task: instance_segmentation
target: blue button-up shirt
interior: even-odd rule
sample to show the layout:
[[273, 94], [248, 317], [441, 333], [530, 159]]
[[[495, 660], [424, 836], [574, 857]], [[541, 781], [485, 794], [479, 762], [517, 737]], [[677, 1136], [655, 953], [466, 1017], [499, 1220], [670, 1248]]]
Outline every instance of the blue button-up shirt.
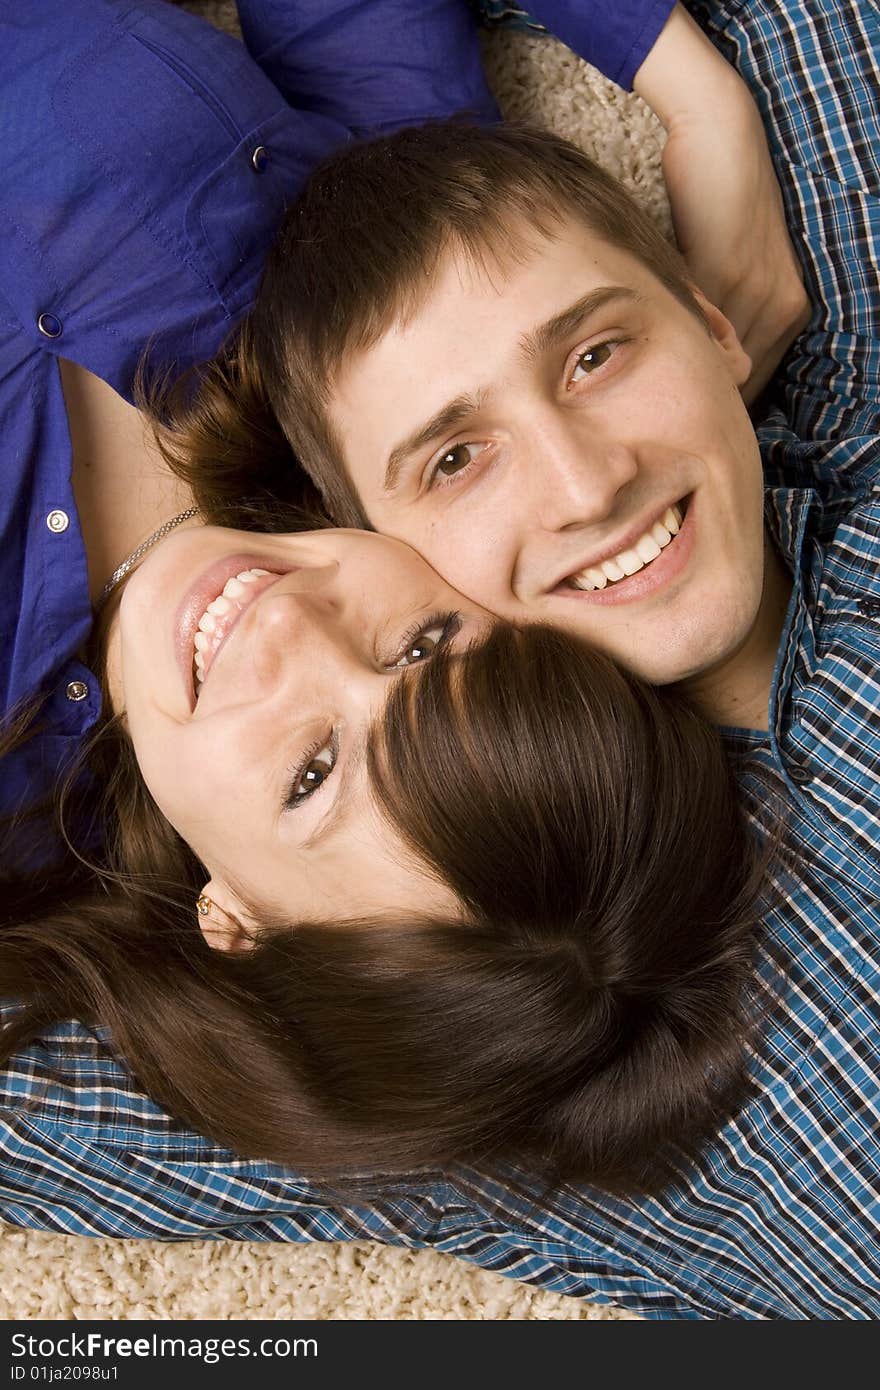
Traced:
[[413, 1247], [428, 1246], [558, 1292], [612, 1301], [655, 1318], [878, 1318], [880, 1312], [880, 670], [880, 270], [866, 249], [880, 244], [880, 189], [871, 152], [880, 148], [880, 21], [871, 0], [752, 1], [748, 6], [698, 1], [693, 8], [754, 88], [761, 102], [816, 313], [776, 383], [776, 401], [758, 432], [767, 471], [766, 517], [769, 531], [792, 572], [793, 589], [772, 684], [769, 732], [728, 731], [731, 749], [742, 755], [742, 788], [758, 835], [767, 828], [768, 783], [787, 811], [783, 840], [794, 866], [757, 934], [757, 971], [779, 997], [750, 1054], [752, 1089], [746, 1104], [668, 1190], [651, 1199], [622, 1200], [585, 1188], [527, 1200], [512, 1185], [476, 1172], [420, 1175], [374, 1203], [331, 1207], [309, 1182], [275, 1165], [242, 1159], [175, 1123], [140, 1093], [100, 1032], [72, 1023], [55, 1026], [19, 1055], [0, 1077], [0, 1212], [12, 1223], [83, 1234], [292, 1240], [368, 1238]]

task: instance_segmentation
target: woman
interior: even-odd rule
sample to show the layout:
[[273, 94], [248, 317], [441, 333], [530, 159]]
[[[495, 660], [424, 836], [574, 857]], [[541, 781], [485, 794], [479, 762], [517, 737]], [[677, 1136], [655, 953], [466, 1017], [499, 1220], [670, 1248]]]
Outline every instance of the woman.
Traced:
[[[679, 698], [654, 692], [578, 642], [544, 629], [506, 629], [445, 585], [409, 547], [373, 534], [329, 529], [286, 535], [229, 531], [189, 518], [156, 543], [129, 580], [95, 647], [115, 717], [104, 723], [92, 754], [105, 856], [64, 866], [63, 878], [14, 882], [5, 900], [0, 962], [7, 989], [30, 1004], [3, 1041], [9, 1052], [49, 1021], [72, 1016], [104, 1025], [148, 1092], [176, 1114], [245, 1156], [276, 1160], [337, 1184], [353, 1174], [518, 1155], [549, 1176], [589, 1176], [609, 1187], [656, 1187], [681, 1149], [694, 1146], [739, 1096], [757, 874], [718, 735]], [[700, 873], [684, 872], [682, 858], [701, 844]], [[481, 1041], [475, 1052], [460, 1048], [462, 1035]]]
[[[18, 601], [7, 615], [10, 730], [3, 779], [7, 809], [31, 800], [61, 773], [69, 778], [63, 822], [75, 860], [47, 873], [45, 839], [20, 819], [9, 842], [20, 864], [5, 896], [4, 980], [29, 1006], [5, 1041], [10, 1052], [49, 1020], [72, 1015], [103, 1022], [148, 1089], [174, 1111], [242, 1152], [295, 1164], [331, 1179], [350, 1170], [523, 1154], [547, 1172], [590, 1176], [610, 1187], [657, 1186], [678, 1143], [690, 1148], [731, 1106], [741, 1084], [740, 1043], [753, 897], [750, 856], [717, 738], [674, 698], [656, 697], [580, 647], [543, 632], [485, 634], [489, 616], [466, 605], [408, 552], [372, 536], [231, 536], [201, 524], [189, 483], [160, 466], [138, 440], [139, 420], [124, 402], [143, 343], [152, 336], [149, 366], [181, 367], [208, 354], [249, 299], [268, 227], [288, 188], [277, 167], [318, 156], [346, 135], [330, 115], [299, 120], [236, 50], [165, 7], [144, 4], [121, 14], [103, 5], [35, 8], [19, 36], [17, 80], [40, 70], [44, 120], [87, 153], [78, 163], [60, 141], [35, 174], [23, 149], [14, 172], [27, 187], [46, 255], [35, 264], [33, 230], [10, 218], [13, 301], [5, 312], [7, 438], [23, 439], [7, 524], [25, 538], [8, 556]], [[671, 845], [706, 841], [701, 876], [679, 874], [647, 807], [662, 794]], [[142, 177], [163, 144], [181, 158], [159, 171], [165, 202], [144, 203]], [[129, 160], [109, 175], [108, 148], [95, 123], [100, 103]], [[73, 778], [79, 744], [96, 730], [93, 780]], [[479, 106], [487, 99], [468, 64], [454, 105]], [[219, 460], [210, 484], [216, 521], [231, 519]], [[646, 921], [648, 934], [621, 951], [620, 914]], [[238, 514], [259, 521], [271, 503], [265, 493], [235, 499]], [[46, 46], [64, 51], [66, 74], [54, 87], [46, 81]], [[107, 698], [118, 717], [100, 724], [101, 697], [93, 672], [106, 663]], [[130, 98], [160, 89], [159, 128]], [[463, 1030], [483, 1039], [478, 1062], [459, 1048]], [[445, 1005], [430, 1032], [424, 1023], [439, 987]], [[210, 87], [197, 74], [198, 53], [215, 63]], [[423, 681], [404, 671], [436, 650]], [[523, 1020], [518, 1048], [510, 1045], [509, 1017]], [[282, 726], [292, 704], [297, 718], [289, 745]], [[254, 949], [207, 952], [194, 922], [214, 946]], [[96, 242], [103, 225], [115, 228], [110, 248]], [[685, 924], [672, 952], [668, 920]], [[254, 187], [273, 189], [252, 213]], [[91, 633], [86, 592], [101, 618]], [[633, 814], [619, 819], [621, 786]], [[632, 902], [632, 862], [642, 887]], [[593, 747], [608, 751], [604, 776]]]

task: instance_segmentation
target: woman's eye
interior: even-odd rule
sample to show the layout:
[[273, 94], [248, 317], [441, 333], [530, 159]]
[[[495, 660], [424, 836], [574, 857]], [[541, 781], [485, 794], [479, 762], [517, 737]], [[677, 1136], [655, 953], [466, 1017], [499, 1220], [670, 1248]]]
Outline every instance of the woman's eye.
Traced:
[[411, 641], [394, 665], [398, 667], [408, 666], [424, 660], [433, 654], [442, 643], [444, 636], [446, 624], [441, 622], [421, 631], [415, 640]]
[[459, 614], [448, 614], [433, 620], [415, 634], [408, 638], [399, 656], [391, 665], [392, 669], [410, 666], [426, 660], [449, 641], [460, 630], [461, 622]]
[[321, 788], [336, 767], [339, 751], [339, 735], [334, 729], [327, 741], [325, 735], [304, 752], [298, 764], [290, 769], [290, 778], [283, 799], [282, 810], [289, 811], [298, 807]]
[[291, 789], [293, 802], [299, 801], [308, 796], [318, 789], [332, 772], [335, 760], [332, 749], [329, 745], [305, 763]]
[[581, 353], [576, 360], [575, 366], [571, 379], [573, 383], [584, 378], [576, 375], [579, 371], [583, 372], [584, 376], [588, 376], [606, 364], [612, 355], [615, 343], [611, 341], [597, 344]]

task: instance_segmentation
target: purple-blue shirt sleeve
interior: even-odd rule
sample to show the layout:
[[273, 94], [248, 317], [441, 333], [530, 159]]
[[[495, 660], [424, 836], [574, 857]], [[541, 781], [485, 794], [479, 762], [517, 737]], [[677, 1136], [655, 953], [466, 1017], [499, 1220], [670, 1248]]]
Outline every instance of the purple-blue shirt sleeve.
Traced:
[[475, 15], [464, 0], [305, 0], [237, 0], [242, 35], [250, 54], [296, 110], [328, 117], [358, 135], [384, 134], [402, 126], [459, 115], [490, 123], [500, 118], [484, 77]]
[[530, 0], [527, 6], [529, 13], [575, 52], [622, 88], [630, 91], [637, 71], [653, 47], [674, 6], [674, 0]]

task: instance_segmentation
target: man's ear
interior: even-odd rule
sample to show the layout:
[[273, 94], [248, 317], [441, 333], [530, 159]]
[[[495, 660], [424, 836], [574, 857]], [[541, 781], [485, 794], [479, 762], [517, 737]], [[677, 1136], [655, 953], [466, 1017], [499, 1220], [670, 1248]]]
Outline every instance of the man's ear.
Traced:
[[690, 288], [707, 321], [710, 333], [724, 356], [733, 380], [738, 387], [742, 387], [751, 375], [752, 361], [742, 344], [732, 323], [695, 285], [691, 284]]
[[198, 923], [207, 944], [214, 949], [228, 951], [243, 951], [251, 949], [255, 943], [255, 933], [246, 926], [246, 914], [234, 894], [223, 884], [212, 879], [205, 886], [196, 903]]

